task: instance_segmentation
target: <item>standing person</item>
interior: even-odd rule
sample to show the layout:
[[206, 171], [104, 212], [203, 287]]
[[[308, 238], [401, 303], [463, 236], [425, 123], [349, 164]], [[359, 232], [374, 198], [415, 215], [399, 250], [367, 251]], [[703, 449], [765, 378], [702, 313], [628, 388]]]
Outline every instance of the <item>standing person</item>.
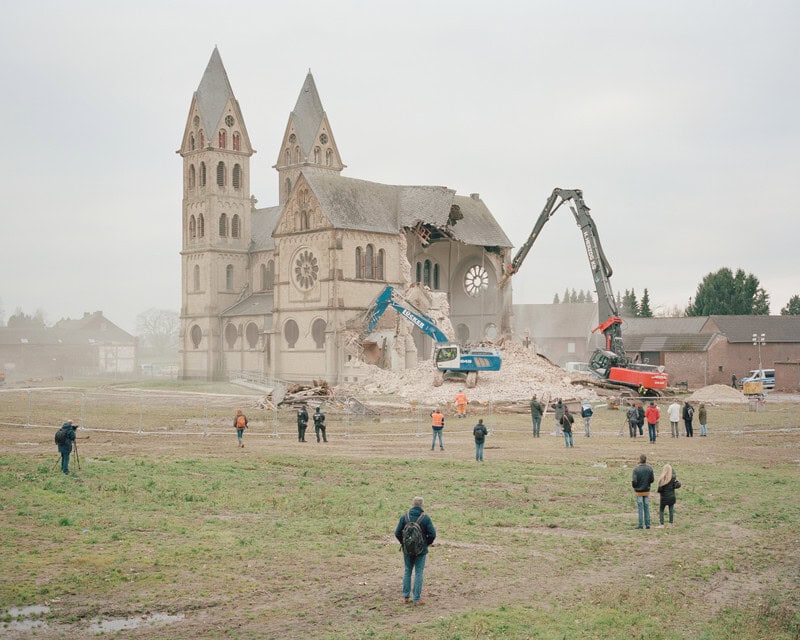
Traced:
[[591, 404], [588, 400], [583, 400], [581, 407], [581, 416], [584, 420], [585, 433], [585, 437], [590, 437], [590, 428], [591, 418], [593, 414], [593, 410]]
[[649, 502], [650, 488], [654, 480], [653, 468], [646, 464], [647, 459], [645, 454], [641, 454], [639, 460], [639, 465], [633, 470], [632, 479], [632, 487], [635, 493], [637, 506], [638, 518], [638, 524], [637, 529], [647, 528], [651, 527]]
[[532, 420], [533, 433], [533, 437], [538, 438], [540, 435], [541, 422], [544, 410], [543, 406], [537, 399], [537, 395], [533, 394], [530, 404], [530, 408]]
[[679, 437], [679, 423], [681, 410], [682, 409], [676, 398], [669, 406], [667, 410], [671, 428], [671, 437]]
[[467, 408], [468, 400], [466, 395], [463, 389], [459, 389], [454, 399], [454, 404], [456, 405], [457, 413], [457, 418], [465, 418], [467, 414]]
[[700, 425], [700, 437], [707, 437], [707, 411], [704, 403], [700, 403], [698, 411], [698, 418]]
[[305, 437], [305, 433], [307, 428], [309, 417], [306, 404], [304, 402], [297, 412], [298, 442], [306, 442]]
[[733, 388], [737, 388], [737, 378], [735, 374], [732, 374], [731, 379], [731, 385]]
[[444, 416], [437, 407], [431, 414], [432, 428], [432, 441], [431, 450], [434, 450], [437, 437], [438, 435], [440, 450], [443, 450], [442, 434], [444, 426], [445, 420]]
[[574, 416], [570, 413], [569, 408], [565, 406], [561, 421], [561, 425], [565, 441], [565, 446], [569, 448], [574, 447], [573, 439], [572, 426], [574, 423]]
[[686, 436], [689, 437], [693, 437], [693, 423], [694, 409], [690, 402], [686, 399], [683, 409], [683, 418], [685, 426]]
[[657, 435], [657, 426], [660, 416], [660, 412], [654, 401], [651, 401], [645, 412], [645, 417], [647, 421], [648, 425], [649, 438], [651, 443], [655, 443]]
[[660, 494], [659, 515], [660, 528], [664, 528], [664, 513], [665, 507], [669, 507], [669, 523], [673, 525], [674, 507], [676, 500], [675, 490], [681, 486], [670, 464], [665, 464], [657, 484], [657, 490]]
[[321, 413], [321, 409], [318, 405], [315, 410], [313, 417], [317, 442], [320, 443], [320, 434], [322, 438], [322, 441], [327, 443], [325, 420], [325, 414]]
[[[413, 605], [420, 605], [424, 604], [421, 598], [424, 569], [428, 548], [435, 541], [436, 533], [432, 520], [423, 510], [423, 497], [414, 497], [412, 508], [401, 516], [395, 530], [395, 536], [401, 544], [404, 558], [404, 573], [402, 585], [403, 601], [410, 604], [413, 593]], [[422, 538], [412, 545], [413, 530], [405, 531], [407, 527], [414, 527], [414, 523], [418, 524]], [[413, 592], [411, 586], [412, 570], [414, 574]], [[416, 545], [416, 549], [409, 548]]]
[[645, 410], [641, 401], [637, 402], [637, 424], [639, 435], [643, 437], [643, 427], [645, 420]]
[[551, 406], [555, 413], [554, 414], [556, 425], [556, 435], [560, 433], [562, 418], [564, 414], [565, 408], [561, 398], [557, 398], [556, 402], [552, 403]]
[[69, 460], [76, 437], [75, 430], [79, 427], [70, 420], [66, 420], [62, 425], [60, 429], [56, 432], [55, 439], [61, 458], [61, 471], [65, 474], [69, 474]]
[[248, 422], [246, 416], [243, 414], [242, 409], [237, 409], [236, 414], [233, 425], [236, 430], [238, 443], [238, 446], [242, 448], [244, 447], [243, 438], [244, 429], [248, 428]]
[[475, 451], [476, 461], [483, 462], [483, 454], [485, 439], [488, 434], [488, 432], [483, 422], [483, 419], [479, 419], [477, 424], [473, 427], [473, 433], [475, 441], [476, 453]]
[[628, 409], [626, 413], [626, 417], [628, 422], [629, 430], [630, 437], [635, 439], [637, 431], [639, 416], [637, 408], [635, 405], [631, 405]]

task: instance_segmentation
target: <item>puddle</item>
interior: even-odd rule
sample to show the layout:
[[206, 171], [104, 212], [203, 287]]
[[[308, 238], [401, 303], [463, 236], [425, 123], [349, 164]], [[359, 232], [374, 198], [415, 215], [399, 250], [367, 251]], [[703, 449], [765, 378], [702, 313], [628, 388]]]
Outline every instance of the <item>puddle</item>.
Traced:
[[42, 615], [50, 612], [50, 607], [45, 605], [32, 605], [34, 606], [18, 607], [8, 608], [5, 614], [15, 618], [28, 617], [35, 615]]
[[185, 616], [181, 613], [174, 615], [163, 613], [154, 613], [154, 614], [109, 620], [101, 620], [93, 622], [89, 627], [89, 631], [97, 634], [115, 631], [134, 629], [146, 626], [157, 626], [169, 624], [182, 621]]
[[[12, 619], [2, 627], [6, 630], [17, 631], [29, 631], [37, 629], [48, 629], [48, 623], [42, 620], [37, 617], [50, 612], [50, 607], [43, 605], [34, 605], [23, 607], [11, 607], [5, 611], [5, 616], [9, 617]], [[31, 619], [33, 617], [37, 618]]]

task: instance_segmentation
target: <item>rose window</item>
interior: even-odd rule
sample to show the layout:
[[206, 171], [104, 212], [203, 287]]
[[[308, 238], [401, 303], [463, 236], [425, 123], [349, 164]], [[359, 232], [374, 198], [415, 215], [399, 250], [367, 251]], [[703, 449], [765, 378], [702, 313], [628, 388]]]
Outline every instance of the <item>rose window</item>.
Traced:
[[468, 269], [465, 276], [464, 285], [465, 290], [468, 295], [474, 297], [478, 295], [483, 291], [488, 288], [489, 280], [488, 272], [483, 266], [475, 265]]
[[315, 283], [318, 277], [319, 269], [318, 259], [308, 250], [303, 250], [297, 257], [295, 261], [294, 270], [295, 281], [298, 287], [302, 289], [310, 289]]

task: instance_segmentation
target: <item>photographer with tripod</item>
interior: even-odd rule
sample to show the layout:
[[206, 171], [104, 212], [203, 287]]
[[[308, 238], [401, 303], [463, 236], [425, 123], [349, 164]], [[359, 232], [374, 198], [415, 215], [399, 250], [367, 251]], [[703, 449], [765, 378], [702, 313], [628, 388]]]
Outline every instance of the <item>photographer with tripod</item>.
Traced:
[[69, 474], [69, 460], [73, 447], [73, 443], [75, 443], [75, 448], [76, 462], [80, 469], [75, 432], [78, 428], [78, 424], [73, 424], [73, 420], [66, 420], [61, 427], [55, 434], [55, 442], [58, 446], [58, 450], [61, 456], [61, 469], [64, 474]]

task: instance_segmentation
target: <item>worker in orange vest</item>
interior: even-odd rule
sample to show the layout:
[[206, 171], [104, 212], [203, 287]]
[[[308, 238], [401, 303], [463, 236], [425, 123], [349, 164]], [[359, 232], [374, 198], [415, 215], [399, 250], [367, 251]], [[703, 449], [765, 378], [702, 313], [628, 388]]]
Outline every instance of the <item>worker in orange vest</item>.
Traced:
[[459, 389], [459, 390], [454, 399], [455, 404], [457, 409], [457, 417], [460, 418], [466, 417], [466, 415], [468, 400], [466, 395], [463, 389]]
[[433, 433], [431, 450], [434, 450], [437, 437], [438, 436], [440, 446], [440, 450], [443, 450], [442, 434], [444, 426], [444, 416], [437, 407], [431, 414], [432, 424], [432, 429]]

